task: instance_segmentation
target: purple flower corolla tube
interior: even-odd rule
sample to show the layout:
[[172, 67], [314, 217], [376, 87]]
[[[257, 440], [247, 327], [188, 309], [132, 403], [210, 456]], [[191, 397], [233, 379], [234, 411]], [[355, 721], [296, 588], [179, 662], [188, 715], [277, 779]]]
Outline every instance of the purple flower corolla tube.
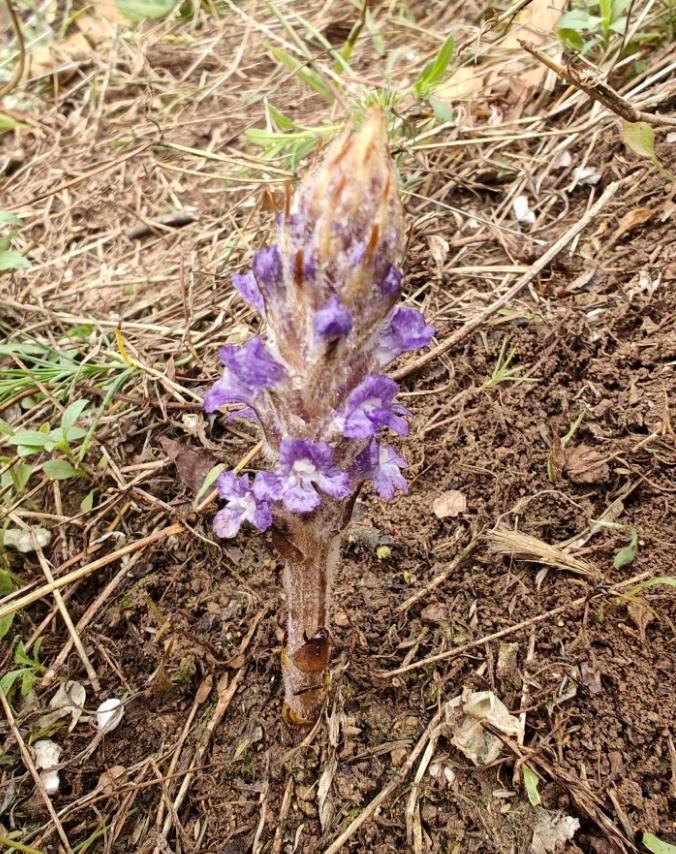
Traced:
[[377, 356], [379, 363], [384, 366], [402, 353], [427, 346], [434, 335], [434, 327], [426, 323], [421, 313], [417, 309], [406, 307], [398, 307], [392, 313], [383, 327], [378, 337]]
[[315, 509], [320, 505], [321, 499], [315, 487], [336, 500], [344, 499], [353, 491], [349, 475], [333, 467], [333, 449], [327, 444], [320, 442], [316, 443], [308, 440], [282, 439], [277, 470], [272, 472], [259, 472], [254, 485], [254, 493], [262, 499], [279, 501], [290, 511], [296, 513], [307, 513]]
[[267, 500], [256, 497], [249, 484], [249, 475], [239, 476], [233, 472], [225, 472], [220, 475], [217, 482], [217, 490], [220, 498], [228, 502], [226, 507], [217, 513], [213, 524], [214, 530], [219, 536], [227, 538], [236, 536], [244, 520], [248, 521], [261, 531], [267, 530], [272, 523], [272, 515], [270, 505]]
[[400, 470], [407, 467], [407, 463], [391, 446], [383, 444], [372, 438], [367, 446], [360, 452], [355, 461], [354, 472], [356, 476], [372, 481], [375, 490], [380, 497], [386, 500], [391, 500], [399, 490], [404, 495], [408, 494], [408, 485]]
[[265, 462], [252, 481], [233, 472], [219, 476], [219, 495], [226, 503], [213, 522], [217, 536], [235, 537], [245, 525], [270, 533], [272, 546], [283, 563], [288, 612], [282, 662], [285, 689], [284, 720], [306, 726], [318, 719], [329, 682], [329, 617], [332, 580], [337, 570], [342, 532], [349, 522], [355, 497], [364, 482], [371, 482], [376, 493], [386, 501], [409, 490], [401, 471], [407, 464], [394, 448], [379, 439], [384, 431], [406, 436], [408, 411], [396, 401], [399, 386], [381, 369], [400, 354], [429, 344], [434, 332], [416, 309], [397, 305], [403, 278], [399, 268], [404, 232], [404, 217], [393, 163], [388, 150], [382, 113], [374, 111], [367, 115], [358, 131], [335, 140], [320, 165], [307, 175], [277, 218], [277, 237], [254, 255], [251, 273], [234, 276], [233, 284], [243, 298], [262, 315], [261, 333], [239, 348], [228, 344], [220, 352], [225, 371], [205, 397], [205, 409], [211, 413], [236, 402], [239, 417], [254, 417], [262, 431]]
[[388, 427], [400, 435], [408, 435], [408, 423], [400, 416], [410, 414], [404, 407], [393, 402], [399, 390], [397, 383], [385, 375], [367, 377], [349, 396], [344, 412], [338, 419], [345, 437], [358, 440], [365, 439], [377, 434], [382, 427]]
[[216, 382], [205, 398], [204, 407], [207, 412], [212, 412], [227, 403], [240, 402], [255, 410], [255, 402], [261, 398], [261, 389], [273, 386], [286, 376], [284, 368], [271, 356], [258, 336], [249, 340], [242, 348], [232, 345], [227, 345], [220, 350], [220, 358], [225, 368], [223, 377]]
[[253, 307], [264, 317], [265, 311], [263, 297], [257, 283], [256, 278], [251, 271], [245, 275], [233, 275], [233, 285], [245, 301]]

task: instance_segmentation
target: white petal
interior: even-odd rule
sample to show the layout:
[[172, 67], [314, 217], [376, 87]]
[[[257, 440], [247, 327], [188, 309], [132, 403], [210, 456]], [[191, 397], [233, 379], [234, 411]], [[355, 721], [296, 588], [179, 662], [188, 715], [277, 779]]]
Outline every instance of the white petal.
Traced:
[[116, 698], [110, 698], [101, 703], [97, 710], [97, 725], [99, 732], [110, 732], [117, 728], [124, 715], [124, 708], [120, 700]]

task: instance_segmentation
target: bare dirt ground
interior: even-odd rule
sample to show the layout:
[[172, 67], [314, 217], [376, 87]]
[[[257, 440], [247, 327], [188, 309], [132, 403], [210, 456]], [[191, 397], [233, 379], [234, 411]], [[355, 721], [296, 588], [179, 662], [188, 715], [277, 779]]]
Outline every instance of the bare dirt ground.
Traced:
[[[0, 609], [27, 595], [0, 645], [0, 675], [19, 669], [18, 642], [39, 662], [24, 697], [17, 681], [0, 719], [0, 847], [16, 851], [104, 852], [318, 852], [349, 851], [528, 852], [542, 808], [572, 816], [580, 828], [558, 851], [641, 851], [644, 832], [676, 844], [676, 780], [673, 586], [643, 582], [676, 575], [674, 404], [676, 400], [676, 183], [621, 144], [620, 119], [582, 92], [546, 77], [515, 43], [520, 25], [510, 13], [487, 22], [474, 4], [376, 4], [351, 56], [344, 93], [333, 107], [272, 58], [265, 45], [294, 42], [264, 3], [242, 2], [130, 28], [88, 9], [75, 24], [53, 17], [51, 49], [36, 55], [5, 113], [21, 125], [0, 135], [1, 206], [24, 219], [15, 243], [33, 265], [0, 278], [2, 473], [19, 469], [12, 434], [58, 424], [65, 405], [83, 397], [91, 402], [80, 423], [96, 426], [78, 477], [55, 481], [40, 467], [51, 455], [33, 456], [28, 484], [2, 481], [2, 524], [12, 530], [41, 526], [52, 538], [38, 550], [0, 549], [0, 566], [13, 580]], [[332, 691], [326, 714], [311, 733], [292, 732], [281, 723], [280, 647], [284, 610], [279, 570], [264, 535], [248, 530], [225, 546], [210, 533], [215, 504], [195, 510], [195, 492], [215, 462], [234, 466], [257, 442], [253, 427], [204, 414], [199, 401], [218, 374], [218, 346], [246, 339], [256, 322], [229, 282], [271, 234], [276, 194], [308, 163], [271, 158], [244, 136], [248, 128], [264, 128], [267, 102], [306, 128], [342, 123], [364, 92], [387, 85], [400, 93], [393, 143], [411, 228], [404, 293], [437, 327], [434, 345], [451, 345], [421, 366], [411, 356], [395, 365], [412, 418], [410, 436], [396, 445], [409, 462], [410, 494], [386, 504], [366, 490], [357, 502], [335, 591]], [[497, 760], [476, 767], [454, 744], [447, 702], [465, 691], [492, 691], [525, 725], [519, 737], [504, 737]], [[639, 55], [645, 66], [619, 65], [608, 80], [640, 110], [667, 113], [674, 107], [673, 44], [651, 41]], [[464, 92], [446, 90], [454, 117], [442, 126], [409, 87], [450, 31], [457, 37], [452, 69], [471, 69]], [[48, 736], [60, 746], [60, 783], [51, 815], [19, 748]], [[349, 5], [305, 2], [301, 13], [331, 44], [341, 45], [359, 13]], [[86, 688], [85, 714], [69, 732], [70, 718], [43, 720], [55, 691], [70, 679]], [[334, 67], [325, 47], [301, 22], [299, 3], [277, 6], [323, 69]], [[110, 696], [124, 701], [124, 720], [100, 739], [93, 710]], [[656, 154], [665, 170], [676, 172], [673, 137], [656, 125]], [[521, 280], [517, 294], [465, 335], [457, 332]], [[524, 765], [536, 775], [541, 807], [531, 806], [524, 785]], [[514, 349], [510, 378], [489, 383], [500, 357]], [[46, 582], [85, 567], [62, 588], [60, 604]], [[526, 196], [534, 221], [516, 219], [512, 202]], [[567, 235], [549, 263], [537, 266], [544, 252]], [[659, 11], [651, 6], [640, 20], [646, 30]]]

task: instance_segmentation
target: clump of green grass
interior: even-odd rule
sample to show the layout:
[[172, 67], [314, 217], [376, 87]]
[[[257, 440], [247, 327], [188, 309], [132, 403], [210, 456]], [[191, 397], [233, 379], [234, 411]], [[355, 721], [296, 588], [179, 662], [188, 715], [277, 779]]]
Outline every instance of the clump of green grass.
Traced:
[[[0, 497], [9, 507], [27, 491], [29, 480], [38, 471], [57, 481], [74, 478], [93, 479], [89, 469], [84, 463], [91, 446], [101, 417], [107, 410], [113, 398], [141, 369], [112, 353], [99, 359], [76, 341], [59, 350], [50, 344], [21, 337], [18, 341], [0, 345], [0, 357], [6, 357], [0, 365], [0, 410], [17, 404], [28, 410], [50, 400], [55, 404], [53, 417], [47, 417], [34, 429], [17, 428], [0, 418]], [[67, 403], [84, 382], [97, 389], [102, 399], [96, 406], [88, 397], [79, 397]], [[95, 490], [91, 490], [80, 505], [83, 512], [91, 511]]]
[[[384, 67], [378, 70], [388, 85], [379, 87], [354, 82], [358, 77], [348, 62], [364, 26], [373, 38], [376, 55], [385, 55], [385, 45], [374, 18], [365, 5], [342, 46], [336, 49], [303, 15], [295, 16], [305, 31], [302, 36], [272, 3], [267, 5], [281, 23], [287, 35], [290, 52], [272, 44], [266, 46], [271, 56], [301, 82], [332, 106], [339, 102], [350, 114], [353, 122], [358, 123], [371, 106], [378, 105], [386, 108], [389, 140], [395, 141], [411, 132], [411, 119], [403, 115], [421, 114], [424, 120], [431, 118], [440, 123], [450, 122], [454, 116], [449, 105], [435, 96], [435, 90], [443, 81], [454, 54], [455, 42], [453, 35], [447, 37], [434, 57], [424, 65], [412, 84], [397, 88], [391, 81], [396, 63], [396, 53], [385, 57]], [[314, 127], [298, 124], [270, 103], [266, 103], [266, 128], [252, 128], [246, 131], [247, 139], [262, 149], [264, 158], [282, 161], [285, 167], [295, 170], [299, 162], [311, 152], [319, 142], [329, 142], [344, 126], [343, 122]], [[319, 43], [324, 53], [323, 60], [316, 59], [316, 49], [311, 49], [306, 38]]]
[[479, 387], [478, 392], [483, 392], [488, 390], [503, 382], [522, 383], [534, 383], [539, 382], [539, 378], [527, 376], [521, 376], [522, 367], [511, 364], [518, 353], [514, 347], [507, 354], [508, 339], [504, 338], [494, 369], [490, 377]]

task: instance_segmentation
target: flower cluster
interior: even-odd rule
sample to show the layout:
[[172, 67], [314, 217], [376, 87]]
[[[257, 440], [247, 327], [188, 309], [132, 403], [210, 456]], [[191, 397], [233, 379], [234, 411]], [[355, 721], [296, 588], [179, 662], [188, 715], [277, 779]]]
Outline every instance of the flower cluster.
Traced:
[[320, 167], [306, 178], [277, 219], [277, 242], [255, 253], [251, 272], [233, 277], [236, 290], [262, 316], [262, 332], [242, 346], [225, 345], [219, 354], [225, 371], [205, 397], [204, 408], [211, 413], [232, 402], [243, 405], [233, 415], [256, 420], [262, 429], [269, 467], [252, 478], [224, 472], [218, 480], [219, 496], [228, 503], [215, 517], [214, 529], [221, 537], [234, 537], [245, 521], [265, 531], [279, 513], [309, 513], [319, 508], [324, 496], [338, 502], [350, 496], [364, 481], [371, 481], [378, 495], [389, 500], [399, 491], [408, 492], [401, 470], [407, 463], [381, 437], [386, 429], [401, 436], [408, 434], [407, 410], [397, 402], [398, 384], [381, 371], [400, 354], [428, 345], [435, 331], [416, 309], [397, 305], [402, 277], [397, 267], [403, 235], [403, 213], [392, 161], [388, 154], [382, 114], [373, 112], [355, 135], [334, 142]]

